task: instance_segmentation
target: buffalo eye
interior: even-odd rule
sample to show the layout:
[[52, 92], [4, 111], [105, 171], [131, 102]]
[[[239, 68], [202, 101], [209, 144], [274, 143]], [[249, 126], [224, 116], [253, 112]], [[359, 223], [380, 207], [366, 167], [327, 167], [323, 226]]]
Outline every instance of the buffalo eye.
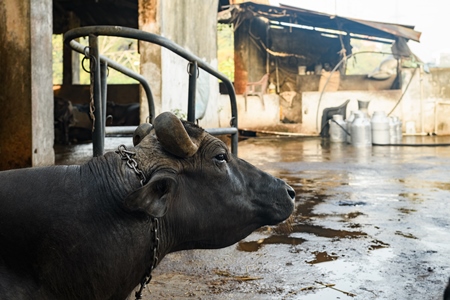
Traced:
[[217, 155], [216, 154], [215, 159], [219, 162], [227, 162], [228, 160], [227, 154], [222, 153]]

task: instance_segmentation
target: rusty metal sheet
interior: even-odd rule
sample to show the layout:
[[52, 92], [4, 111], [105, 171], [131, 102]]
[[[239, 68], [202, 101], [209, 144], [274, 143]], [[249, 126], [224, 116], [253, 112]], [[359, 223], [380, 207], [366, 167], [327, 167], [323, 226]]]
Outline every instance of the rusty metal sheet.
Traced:
[[370, 21], [355, 19], [348, 18], [348, 20], [349, 20], [362, 24], [378, 29], [382, 31], [390, 33], [390, 34], [419, 42], [420, 41], [421, 33], [405, 26], [395, 24], [378, 22]]
[[413, 26], [355, 19], [342, 17], [295, 7], [287, 5], [273, 6], [258, 4], [250, 2], [247, 2], [234, 6], [239, 9], [235, 11], [240, 14], [246, 14], [247, 17], [258, 15], [274, 21], [291, 23], [328, 29], [344, 31], [350, 33], [375, 37], [394, 40], [397, 37], [401, 37], [418, 42], [420, 41], [421, 32], [415, 31]]

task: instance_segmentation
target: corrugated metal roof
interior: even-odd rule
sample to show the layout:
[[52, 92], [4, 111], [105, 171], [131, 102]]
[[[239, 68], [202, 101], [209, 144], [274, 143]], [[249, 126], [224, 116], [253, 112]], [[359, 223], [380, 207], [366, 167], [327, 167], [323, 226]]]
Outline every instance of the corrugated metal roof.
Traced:
[[369, 21], [356, 19], [352, 19], [348, 18], [348, 20], [349, 20], [362, 24], [372, 27], [391, 34], [418, 42], [420, 41], [421, 32], [416, 31], [412, 28], [407, 27], [403, 25], [394, 24]]
[[393, 40], [397, 37], [402, 37], [408, 40], [420, 41], [421, 32], [415, 31], [413, 26], [379, 22], [347, 18], [299, 8], [286, 5], [273, 6], [258, 4], [251, 2], [246, 2], [234, 6], [230, 9], [238, 9], [234, 12], [244, 14], [248, 17], [250, 12], [253, 16], [265, 17], [270, 20], [275, 21], [322, 28], [327, 29], [343, 31], [363, 36], [369, 36]]

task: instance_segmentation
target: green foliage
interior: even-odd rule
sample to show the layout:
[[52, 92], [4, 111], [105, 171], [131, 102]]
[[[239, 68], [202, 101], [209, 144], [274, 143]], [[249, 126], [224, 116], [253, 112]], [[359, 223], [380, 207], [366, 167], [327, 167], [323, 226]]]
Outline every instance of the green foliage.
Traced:
[[180, 119], [185, 120], [187, 120], [187, 114], [181, 109], [172, 109], [171, 111], [174, 115]]
[[218, 54], [218, 70], [224, 74], [232, 81], [234, 81], [234, 35], [233, 26], [226, 24], [218, 24], [217, 30]]
[[[99, 39], [99, 50], [101, 54], [126, 67], [138, 73], [139, 73], [139, 63], [140, 59], [137, 50], [137, 41], [133, 39], [128, 39], [117, 37], [101, 36]], [[53, 51], [53, 84], [62, 84], [63, 78], [63, 35], [53, 35], [52, 39]], [[135, 80], [109, 67], [108, 79], [107, 80], [108, 84], [127, 84], [138, 83]], [[90, 74], [84, 71], [82, 64], [83, 62], [84, 55], [80, 54], [79, 56], [80, 66], [80, 84], [90, 84]], [[81, 38], [79, 42], [84, 45], [88, 45], [88, 41], [87, 38]], [[89, 60], [84, 60], [84, 67], [89, 71]]]
[[53, 85], [62, 84], [62, 80], [63, 60], [63, 35], [61, 34], [59, 35], [53, 35], [52, 38], [52, 54], [53, 62], [52, 66], [53, 72]]
[[[381, 62], [389, 56], [389, 54], [381, 54], [384, 53], [391, 53], [390, 45], [385, 44], [377, 42], [373, 42], [364, 40], [356, 39], [351, 39], [352, 51], [353, 54], [360, 52], [368, 51], [372, 51], [372, 53], [364, 53], [355, 55], [350, 58], [347, 62], [347, 68], [346, 75], [369, 74], [376, 68], [380, 65]], [[383, 52], [381, 53], [374, 53], [376, 52]]]

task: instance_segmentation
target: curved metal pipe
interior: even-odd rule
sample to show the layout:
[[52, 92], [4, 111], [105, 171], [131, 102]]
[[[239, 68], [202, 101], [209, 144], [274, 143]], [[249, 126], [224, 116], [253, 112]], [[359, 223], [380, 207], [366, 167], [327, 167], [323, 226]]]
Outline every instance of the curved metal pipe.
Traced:
[[[149, 108], [149, 115], [150, 123], [153, 123], [155, 116], [155, 109], [154, 105], [153, 96], [149, 85], [146, 79], [141, 75], [128, 68], [125, 67], [106, 57], [102, 55], [99, 55], [101, 62], [107, 62], [108, 66], [127, 76], [128, 76], [138, 81], [142, 86], [146, 94], [148, 104]], [[89, 55], [89, 48], [87, 48], [81, 44], [74, 40], [71, 40], [69, 44], [72, 48], [74, 50], [82, 54]]]
[[[73, 40], [91, 34], [109, 36], [115, 36], [136, 39], [156, 44], [168, 49], [189, 61], [190, 62], [196, 62], [199, 67], [210, 74], [223, 81], [228, 91], [230, 99], [232, 117], [230, 121], [230, 126], [238, 128], [237, 111], [237, 107], [235, 91], [232, 82], [223, 74], [217, 71], [207, 63], [198, 57], [188, 52], [182, 47], [168, 39], [152, 33], [142, 31], [137, 29], [118, 26], [87, 26], [69, 30], [69, 31], [64, 34], [64, 42], [74, 48]], [[232, 141], [231, 147], [233, 152], [237, 155], [238, 135], [237, 133], [231, 135]], [[112, 66], [111, 61], [104, 60]], [[150, 113], [154, 116], [154, 111]]]

